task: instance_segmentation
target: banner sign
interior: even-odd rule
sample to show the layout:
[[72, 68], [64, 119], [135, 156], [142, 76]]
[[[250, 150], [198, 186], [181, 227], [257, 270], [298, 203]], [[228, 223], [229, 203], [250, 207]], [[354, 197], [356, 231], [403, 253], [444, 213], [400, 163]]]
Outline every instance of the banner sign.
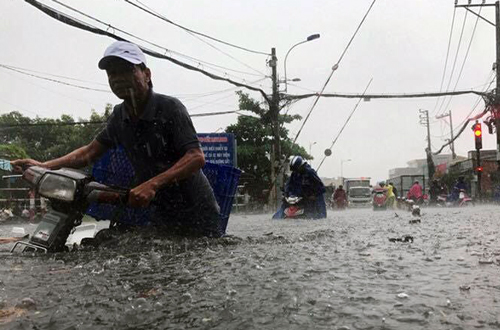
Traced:
[[203, 149], [206, 161], [212, 163], [222, 165], [227, 165], [237, 167], [237, 152], [236, 141], [232, 133], [199, 133], [197, 135]]

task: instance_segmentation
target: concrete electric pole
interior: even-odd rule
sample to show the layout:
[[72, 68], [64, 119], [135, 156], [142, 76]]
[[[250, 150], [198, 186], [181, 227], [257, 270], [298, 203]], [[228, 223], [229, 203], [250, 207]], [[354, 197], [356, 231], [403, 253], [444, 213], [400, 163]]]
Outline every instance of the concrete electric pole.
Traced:
[[436, 116], [436, 119], [441, 119], [447, 117], [449, 117], [450, 133], [450, 137], [451, 145], [450, 145], [452, 153], [452, 159], [456, 159], [456, 155], [454, 145], [453, 125], [452, 120], [452, 115], [451, 110], [447, 113], [445, 113], [439, 116]]
[[[455, 0], [455, 8], [464, 8], [480, 18], [484, 21], [495, 27], [496, 33], [496, 61], [494, 65], [494, 69], [496, 70], [496, 86], [493, 100], [492, 109], [492, 115], [494, 122], [496, 130], [496, 142], [497, 146], [496, 151], [497, 166], [497, 171], [500, 171], [500, 4], [499, 0], [494, 3], [487, 3], [483, 0], [481, 4], [472, 4], [470, 0], [468, 0], [468, 4], [458, 5], [458, 0]], [[495, 23], [492, 22], [476, 13], [468, 8], [477, 7], [492, 7], [493, 5], [495, 8]]]
[[279, 188], [281, 184], [281, 177], [280, 173], [281, 165], [281, 154], [280, 141], [279, 120], [280, 101], [279, 92], [279, 85], [277, 73], [277, 64], [276, 49], [272, 47], [271, 54], [271, 59], [269, 63], [272, 70], [271, 78], [272, 82], [272, 91], [271, 100], [269, 104], [269, 108], [271, 124], [271, 128], [273, 133], [273, 142], [270, 160], [271, 164], [271, 179], [273, 183], [273, 186], [270, 193], [270, 204], [276, 209], [278, 205], [279, 198], [281, 194]]
[[428, 149], [429, 151], [433, 150], [431, 148], [430, 131], [429, 118], [429, 114], [428, 110], [419, 109], [419, 113], [420, 113], [419, 117], [420, 121], [420, 124], [427, 127], [427, 137]]

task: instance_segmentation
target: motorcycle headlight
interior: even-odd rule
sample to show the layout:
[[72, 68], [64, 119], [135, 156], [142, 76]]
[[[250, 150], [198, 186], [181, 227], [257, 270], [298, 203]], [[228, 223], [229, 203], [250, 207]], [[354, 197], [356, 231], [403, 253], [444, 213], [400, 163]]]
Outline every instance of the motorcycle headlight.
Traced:
[[58, 175], [52, 174], [45, 174], [41, 180], [38, 187], [38, 193], [44, 197], [49, 198], [55, 199], [63, 201], [70, 202], [74, 200], [75, 194], [77, 187], [76, 181], [70, 178]]

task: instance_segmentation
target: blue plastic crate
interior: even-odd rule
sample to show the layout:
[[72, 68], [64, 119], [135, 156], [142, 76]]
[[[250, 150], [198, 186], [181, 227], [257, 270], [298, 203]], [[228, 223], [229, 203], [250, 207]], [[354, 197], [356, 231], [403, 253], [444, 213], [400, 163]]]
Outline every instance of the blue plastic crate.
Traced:
[[[241, 172], [239, 169], [229, 166], [207, 163], [202, 169], [214, 191], [215, 196], [220, 209], [221, 220], [220, 227], [223, 233], [225, 233], [239, 179]], [[134, 176], [134, 170], [122, 147], [108, 151], [102, 158], [95, 163], [92, 173], [95, 180], [103, 184], [125, 188], [131, 188]], [[120, 207], [112, 205], [92, 203], [86, 213], [98, 220], [115, 220], [123, 223], [141, 226], [148, 225], [150, 217], [150, 209], [145, 209], [124, 207]]]
[[225, 233], [233, 202], [236, 193], [240, 175], [242, 171], [231, 166], [212, 164], [214, 163], [206, 163], [202, 170], [210, 183], [214, 192], [218, 204], [220, 208], [221, 222], [220, 224], [223, 231]]

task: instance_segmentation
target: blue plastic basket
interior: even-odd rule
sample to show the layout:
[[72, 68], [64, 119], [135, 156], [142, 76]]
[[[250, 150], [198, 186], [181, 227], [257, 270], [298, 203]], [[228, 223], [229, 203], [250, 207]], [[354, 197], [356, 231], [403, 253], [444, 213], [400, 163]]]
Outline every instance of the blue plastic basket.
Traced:
[[202, 170], [210, 183], [220, 209], [221, 220], [220, 227], [224, 233], [225, 233], [233, 202], [236, 193], [239, 180], [242, 171], [231, 166], [223, 165], [219, 165], [211, 163], [206, 163]]
[[[225, 233], [239, 179], [241, 172], [239, 169], [229, 166], [206, 163], [202, 170], [207, 178], [213, 190], [220, 209], [221, 220], [220, 229]], [[134, 170], [122, 147], [110, 150], [100, 159], [95, 163], [92, 173], [96, 181], [107, 185], [125, 188], [131, 188], [134, 176]], [[113, 220], [128, 224], [140, 226], [144, 226], [148, 225], [150, 217], [150, 210], [104, 204], [92, 203], [86, 213], [98, 220]]]
[[[120, 145], [118, 148], [110, 150], [94, 164], [92, 171], [92, 175], [97, 182], [111, 186], [125, 188], [127, 189], [131, 187], [135, 173], [133, 168], [124, 150]], [[86, 213], [98, 220], [112, 220], [131, 225], [144, 226], [149, 223], [150, 215], [150, 210], [145, 208], [133, 208], [106, 204], [92, 203], [89, 207]]]

